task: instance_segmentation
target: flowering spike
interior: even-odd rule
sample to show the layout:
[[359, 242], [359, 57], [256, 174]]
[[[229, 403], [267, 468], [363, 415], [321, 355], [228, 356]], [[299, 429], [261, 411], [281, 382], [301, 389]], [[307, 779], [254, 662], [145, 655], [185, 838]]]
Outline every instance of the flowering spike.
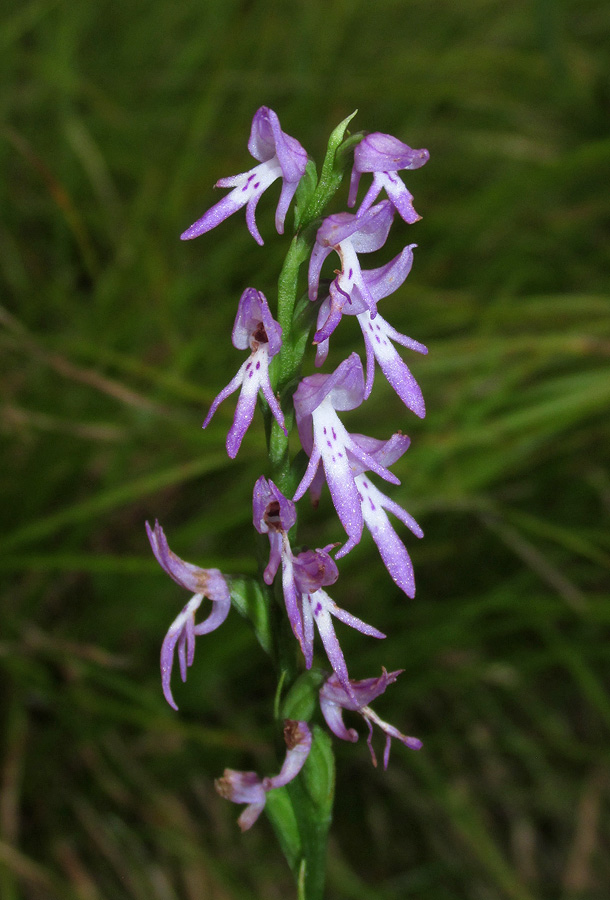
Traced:
[[237, 405], [233, 423], [227, 437], [226, 446], [229, 457], [234, 459], [254, 415], [257, 397], [260, 389], [282, 431], [287, 434], [282, 410], [272, 390], [269, 374], [269, 362], [281, 349], [282, 328], [272, 317], [265, 295], [253, 288], [247, 288], [241, 296], [232, 335], [233, 345], [238, 349], [251, 349], [251, 356], [242, 365], [235, 376], [214, 400], [202, 427], [206, 428], [219, 405], [241, 386], [241, 392]]
[[342, 710], [357, 711], [366, 721], [369, 729], [368, 744], [374, 766], [378, 765], [372, 745], [372, 727], [375, 723], [386, 735], [386, 742], [383, 760], [385, 770], [388, 764], [391, 739], [395, 738], [410, 749], [419, 750], [423, 745], [419, 739], [404, 735], [393, 726], [384, 721], [367, 705], [383, 693], [388, 685], [394, 683], [403, 670], [399, 670], [389, 673], [383, 667], [381, 676], [357, 681], [351, 680], [349, 684], [351, 691], [347, 691], [335, 674], [331, 675], [320, 690], [320, 707], [328, 726], [334, 734], [342, 740], [357, 741], [358, 735], [354, 728], [347, 729], [343, 723]]
[[307, 165], [307, 153], [298, 141], [282, 131], [277, 114], [273, 110], [263, 106], [254, 115], [248, 146], [249, 152], [260, 164], [245, 173], [220, 179], [215, 186], [233, 189], [181, 235], [181, 240], [190, 240], [212, 229], [242, 207], [246, 205], [246, 221], [251, 235], [261, 246], [264, 242], [255, 223], [255, 213], [257, 204], [264, 191], [278, 178], [282, 177], [282, 187], [275, 218], [276, 230], [283, 235], [285, 215]]
[[413, 197], [397, 174], [399, 170], [416, 169], [424, 165], [429, 160], [429, 153], [426, 149], [414, 150], [391, 135], [380, 133], [370, 133], [358, 144], [354, 152], [354, 163], [351, 179], [348, 206], [354, 207], [361, 174], [367, 172], [373, 172], [373, 181], [361, 205], [357, 215], [365, 215], [377, 198], [383, 188], [403, 220], [411, 224], [421, 219], [412, 206]]
[[[203, 569], [184, 561], [171, 551], [162, 528], [157, 520], [153, 530], [146, 521], [146, 531], [156, 559], [167, 574], [182, 587], [195, 593], [169, 628], [161, 648], [161, 669], [163, 693], [167, 701], [174, 709], [178, 709], [172, 695], [170, 683], [174, 657], [174, 653], [177, 647], [182, 682], [186, 681], [187, 669], [193, 662], [196, 636], [212, 632], [224, 622], [230, 610], [230, 592], [227, 584], [219, 569]], [[198, 625], [195, 624], [195, 613], [206, 596], [214, 603], [208, 617]]]

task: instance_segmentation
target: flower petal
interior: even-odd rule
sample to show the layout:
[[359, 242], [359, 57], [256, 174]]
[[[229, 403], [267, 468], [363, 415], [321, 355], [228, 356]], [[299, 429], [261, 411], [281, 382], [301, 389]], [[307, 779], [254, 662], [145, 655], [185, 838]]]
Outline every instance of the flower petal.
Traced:
[[178, 645], [179, 658], [182, 680], [186, 681], [186, 669], [187, 663], [184, 646], [187, 634], [186, 628], [190, 622], [191, 626], [194, 614], [203, 600], [203, 594], [195, 594], [170, 626], [161, 647], [160, 662], [163, 694], [169, 705], [178, 711], [178, 707], [173, 698], [170, 683], [176, 645]]

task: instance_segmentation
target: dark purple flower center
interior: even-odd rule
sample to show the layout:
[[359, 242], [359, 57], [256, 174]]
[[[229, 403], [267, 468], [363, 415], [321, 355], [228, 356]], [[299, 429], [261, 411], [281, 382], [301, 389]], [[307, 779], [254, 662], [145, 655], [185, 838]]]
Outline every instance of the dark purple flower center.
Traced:
[[259, 322], [253, 330], [251, 338], [253, 342], [262, 343], [268, 343], [268, 337], [263, 322]]
[[280, 507], [279, 501], [273, 500], [267, 506], [264, 515], [264, 521], [270, 530], [277, 531], [282, 531]]

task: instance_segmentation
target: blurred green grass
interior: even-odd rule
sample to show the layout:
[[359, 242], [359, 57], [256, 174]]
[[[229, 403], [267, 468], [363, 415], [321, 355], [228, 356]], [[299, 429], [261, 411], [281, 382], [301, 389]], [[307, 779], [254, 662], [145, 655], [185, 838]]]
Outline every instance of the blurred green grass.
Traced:
[[[32, 1], [4, 11], [0, 40], [0, 284], [1, 399], [2, 741], [0, 820], [0, 897], [39, 900], [244, 900], [293, 896], [290, 877], [263, 821], [243, 837], [235, 826], [237, 809], [216, 797], [211, 780], [227, 765], [272, 771], [271, 682], [262, 653], [237, 615], [200, 645], [175, 716], [159, 696], [159, 642], [182, 600], [151, 558], [142, 521], [159, 516], [176, 550], [188, 559], [232, 571], [253, 565], [250, 487], [265, 465], [262, 433], [252, 428], [234, 464], [222, 452], [232, 408], [223, 406], [205, 433], [199, 428], [208, 404], [240, 360], [228, 341], [237, 299], [247, 284], [265, 290], [271, 301], [286, 242], [273, 232], [273, 197], [260, 202], [261, 252], [237, 217], [199, 241], [181, 245], [176, 236], [211, 204], [216, 178], [244, 170], [250, 116], [265, 103], [319, 161], [332, 126], [357, 107], [356, 128], [386, 131], [431, 152], [430, 163], [407, 179], [423, 222], [396, 230], [380, 259], [416, 240], [414, 272], [382, 311], [394, 326], [429, 345], [429, 357], [409, 360], [427, 398], [428, 416], [415, 421], [378, 377], [374, 403], [351, 415], [350, 427], [383, 436], [400, 427], [413, 437], [412, 448], [396, 468], [403, 484], [393, 495], [420, 520], [427, 537], [410, 543], [419, 590], [413, 603], [396, 593], [368, 539], [344, 561], [336, 599], [391, 635], [382, 646], [344, 636], [354, 677], [370, 676], [383, 664], [407, 671], [376, 708], [395, 724], [425, 741], [421, 755], [395, 747], [388, 773], [372, 770], [365, 744], [338, 746], [338, 796], [329, 867], [329, 897], [386, 900], [605, 900], [609, 892], [608, 821], [609, 441], [610, 8], [598, 0], [464, 0], [377, 0], [138, 3]], [[327, 497], [316, 516], [304, 515], [303, 535], [317, 545], [341, 538]], [[347, 325], [334, 337], [330, 365], [342, 359], [357, 335]]]

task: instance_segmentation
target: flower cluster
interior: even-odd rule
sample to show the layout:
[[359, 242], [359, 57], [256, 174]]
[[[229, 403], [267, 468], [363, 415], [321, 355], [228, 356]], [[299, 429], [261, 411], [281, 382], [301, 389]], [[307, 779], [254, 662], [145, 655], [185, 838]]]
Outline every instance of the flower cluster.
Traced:
[[[253, 525], [269, 542], [269, 558], [262, 577], [268, 587], [279, 577], [287, 621], [300, 649], [306, 670], [312, 668], [316, 629], [333, 672], [318, 692], [321, 712], [332, 732], [342, 740], [357, 741], [357, 732], [343, 724], [343, 710], [358, 713], [368, 723], [371, 757], [377, 764], [371, 741], [374, 724], [387, 735], [383, 763], [387, 767], [392, 737], [411, 749], [420, 749], [421, 741], [404, 735], [378, 717], [369, 704], [395, 682], [400, 670], [363, 680], [351, 679], [335, 629], [335, 621], [381, 640], [385, 634], [334, 603], [326, 590], [339, 580], [337, 562], [361, 542], [366, 525], [394, 584], [411, 599], [415, 593], [413, 568], [407, 548], [388, 517], [389, 512], [418, 538], [423, 532], [410, 514], [376, 486], [371, 474], [395, 486], [401, 482], [389, 468], [408, 450], [410, 439], [399, 430], [384, 440], [349, 432], [339, 415], [357, 408], [372, 394], [376, 363], [407, 409], [423, 418], [425, 406], [421, 390], [395, 344], [425, 355], [427, 347], [394, 329], [378, 312], [378, 303], [402, 286], [412, 267], [415, 244], [409, 242], [395, 258], [378, 268], [364, 268], [360, 256], [384, 248], [396, 214], [409, 226], [419, 220], [412, 196], [397, 172], [419, 168], [428, 161], [428, 150], [415, 150], [389, 134], [373, 133], [351, 142], [354, 147], [348, 206], [354, 208], [362, 175], [372, 174], [372, 181], [356, 213], [339, 212], [317, 220], [312, 212], [307, 296], [315, 308], [315, 367], [321, 367], [327, 359], [330, 339], [345, 315], [356, 316], [363, 335], [366, 368], [355, 351], [332, 372], [300, 375], [300, 363], [291, 371], [299, 340], [303, 347], [302, 319], [274, 318], [264, 293], [248, 287], [239, 300], [232, 338], [234, 348], [251, 352], [227, 386], [215, 397], [202, 426], [206, 427], [222, 402], [241, 387], [233, 421], [226, 439], [227, 454], [234, 459], [253, 420], [259, 394], [268, 429], [287, 438], [293, 420], [308, 463], [293, 480], [284, 473], [281, 487], [261, 474], [253, 490]], [[276, 230], [282, 235], [287, 211], [311, 163], [300, 142], [282, 131], [277, 114], [263, 106], [254, 115], [248, 149], [259, 164], [247, 172], [219, 180], [216, 186], [232, 190], [182, 234], [184, 240], [202, 235], [245, 206], [247, 227], [255, 241], [264, 244], [255, 221], [255, 209], [265, 189], [281, 178], [281, 191], [275, 217]], [[231, 581], [215, 569], [202, 569], [181, 560], [170, 549], [159, 523], [147, 531], [156, 558], [168, 575], [194, 595], [169, 628], [161, 650], [162, 687], [167, 701], [176, 708], [169, 684], [176, 649], [183, 681], [193, 660], [196, 636], [208, 633], [225, 622], [231, 603]], [[286, 724], [287, 757], [278, 776], [261, 778], [255, 773], [227, 769], [216, 785], [223, 797], [248, 806], [238, 820], [243, 830], [251, 826], [264, 808], [267, 791], [284, 786], [298, 774], [309, 753], [313, 738], [306, 721], [289, 719]], [[316, 506], [325, 482], [347, 540], [316, 549], [294, 547], [290, 534], [297, 522], [296, 504], [307, 492]], [[195, 614], [205, 597], [213, 604], [207, 619], [195, 625]], [[331, 282], [321, 278], [325, 261], [331, 256], [336, 267]], [[308, 208], [301, 198], [299, 214], [301, 227]], [[276, 356], [280, 365], [269, 368]]]

